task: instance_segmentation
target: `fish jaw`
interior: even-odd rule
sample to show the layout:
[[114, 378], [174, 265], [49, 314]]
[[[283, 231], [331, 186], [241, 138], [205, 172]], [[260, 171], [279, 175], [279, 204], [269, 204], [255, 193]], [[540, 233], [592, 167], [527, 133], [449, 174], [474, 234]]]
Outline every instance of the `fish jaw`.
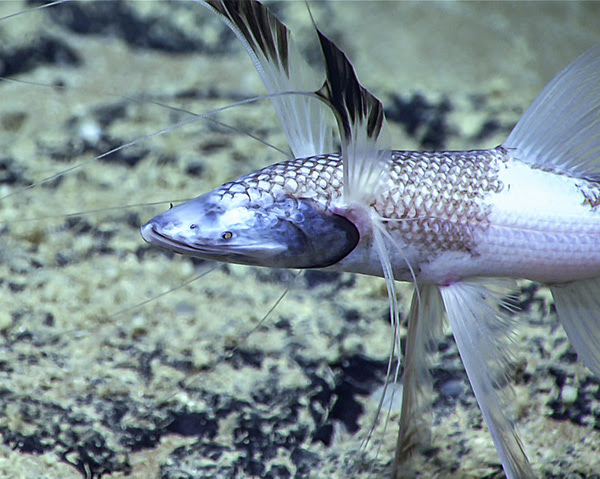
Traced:
[[144, 240], [150, 244], [181, 254], [217, 261], [258, 266], [285, 268], [322, 268], [338, 262], [355, 248], [360, 238], [359, 232], [351, 221], [328, 210], [320, 202], [307, 198], [299, 198], [286, 194], [274, 196], [258, 189], [231, 194], [233, 182], [160, 214], [141, 227], [141, 234]]

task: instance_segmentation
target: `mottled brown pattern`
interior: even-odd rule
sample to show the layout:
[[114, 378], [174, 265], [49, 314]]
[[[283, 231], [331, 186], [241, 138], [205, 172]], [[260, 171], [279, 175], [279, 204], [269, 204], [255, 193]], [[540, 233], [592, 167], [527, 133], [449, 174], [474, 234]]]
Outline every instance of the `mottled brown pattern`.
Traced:
[[[487, 226], [488, 208], [483, 200], [486, 194], [499, 192], [504, 187], [498, 178], [499, 165], [507, 159], [502, 147], [492, 150], [482, 150], [451, 152], [418, 152], [394, 151], [387, 186], [373, 205], [381, 217], [404, 221], [388, 221], [388, 228], [394, 235], [401, 235], [403, 242], [434, 252], [452, 250], [473, 252], [473, 230]], [[256, 198], [264, 195], [275, 196], [285, 193], [304, 198], [311, 198], [327, 206], [342, 196], [342, 163], [339, 155], [332, 154], [302, 159], [296, 159], [276, 164], [227, 184], [220, 189], [223, 196], [239, 194]]]

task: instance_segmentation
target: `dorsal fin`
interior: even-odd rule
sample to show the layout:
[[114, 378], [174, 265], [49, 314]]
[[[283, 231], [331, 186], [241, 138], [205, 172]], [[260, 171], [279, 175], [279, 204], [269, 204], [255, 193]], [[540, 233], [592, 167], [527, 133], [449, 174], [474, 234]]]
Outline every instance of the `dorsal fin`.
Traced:
[[383, 107], [379, 100], [360, 84], [352, 65], [344, 53], [317, 28], [319, 39], [325, 60], [326, 70], [326, 79], [321, 89], [315, 92], [333, 108], [339, 128], [342, 144], [344, 183], [344, 201], [349, 202], [369, 203], [377, 190], [383, 172], [387, 171], [391, 152], [381, 146], [385, 122]]
[[522, 161], [548, 170], [594, 181], [600, 181], [600, 44], [586, 51], [558, 74], [542, 91], [527, 110], [503, 144], [508, 149], [512, 149], [516, 157]]
[[[196, 0], [221, 16], [242, 43], [250, 56], [269, 94], [278, 94], [288, 92], [313, 92], [322, 82], [322, 76], [317, 75], [302, 57], [296, 47], [286, 26], [279, 21], [275, 15], [259, 2], [223, 0]], [[298, 158], [333, 152], [333, 135], [330, 120], [330, 111], [323, 103], [311, 95], [289, 94], [270, 97], [293, 154]]]

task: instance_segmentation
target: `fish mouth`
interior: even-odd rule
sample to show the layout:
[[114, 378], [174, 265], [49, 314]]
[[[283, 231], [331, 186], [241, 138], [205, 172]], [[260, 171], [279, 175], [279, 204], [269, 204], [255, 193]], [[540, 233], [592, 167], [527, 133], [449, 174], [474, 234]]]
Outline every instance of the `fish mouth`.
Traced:
[[161, 233], [160, 229], [154, 222], [150, 222], [140, 227], [140, 232], [142, 237], [148, 244], [180, 254], [199, 257], [210, 260], [225, 261], [243, 264], [258, 265], [261, 263], [261, 258], [266, 254], [274, 255], [282, 252], [286, 249], [274, 244], [254, 245], [214, 245], [206, 244], [196, 245], [188, 242], [180, 241], [175, 238]]
[[140, 227], [140, 232], [143, 239], [149, 244], [155, 246], [178, 253], [192, 255], [201, 252], [188, 243], [181, 242], [171, 237], [163, 235], [156, 227], [156, 225], [151, 222]]

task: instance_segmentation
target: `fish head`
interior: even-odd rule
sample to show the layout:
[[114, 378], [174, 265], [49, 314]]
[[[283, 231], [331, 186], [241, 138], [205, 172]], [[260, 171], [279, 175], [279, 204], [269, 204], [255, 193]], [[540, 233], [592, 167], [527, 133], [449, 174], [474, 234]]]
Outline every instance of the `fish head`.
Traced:
[[219, 189], [172, 208], [157, 216], [141, 227], [141, 234], [144, 240], [150, 244], [181, 254], [217, 261], [250, 265], [284, 268], [322, 268], [335, 264], [350, 253], [358, 244], [360, 237], [358, 230], [351, 221], [328, 210], [326, 206], [310, 198], [299, 198], [284, 194], [279, 196], [243, 194], [230, 195], [224, 194]]

